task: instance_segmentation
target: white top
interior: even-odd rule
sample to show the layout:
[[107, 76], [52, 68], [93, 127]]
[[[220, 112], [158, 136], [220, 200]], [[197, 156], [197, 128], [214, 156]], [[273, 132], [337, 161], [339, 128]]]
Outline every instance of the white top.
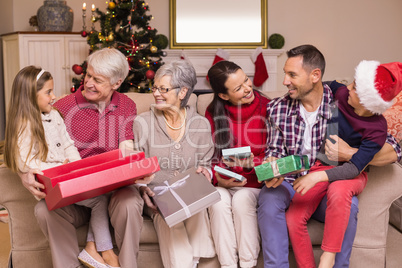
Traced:
[[315, 122], [316, 122], [318, 111], [318, 107], [315, 111], [311, 112], [308, 112], [305, 108], [301, 102], [300, 103], [300, 113], [304, 121], [305, 125], [305, 129], [303, 139], [302, 150], [302, 154], [304, 155], [308, 155], [311, 160], [311, 152], [312, 132], [312, 128]]
[[[81, 158], [77, 149], [74, 145], [74, 141], [70, 138], [63, 120], [57, 110], [51, 110], [50, 114], [42, 114], [42, 122], [44, 129], [45, 136], [48, 147], [48, 154], [45, 162], [32, 158], [37, 152], [37, 148], [33, 147], [31, 152], [29, 152], [29, 146], [31, 142], [31, 133], [29, 123], [23, 132], [19, 135], [18, 142], [20, 154], [20, 167], [22, 172], [26, 172], [30, 169], [37, 169], [42, 170], [63, 164], [63, 163], [67, 158], [71, 162], [81, 159]], [[24, 169], [24, 163], [28, 158], [27, 165]]]

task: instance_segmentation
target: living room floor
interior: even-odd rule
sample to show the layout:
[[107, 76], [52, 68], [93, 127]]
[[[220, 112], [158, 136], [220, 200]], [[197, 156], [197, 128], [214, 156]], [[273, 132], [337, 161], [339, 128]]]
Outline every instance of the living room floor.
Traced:
[[[400, 252], [402, 247], [402, 243], [401, 234], [395, 228], [390, 225], [388, 234], [387, 253], [387, 259], [393, 262], [388, 261], [386, 268], [398, 268], [402, 267], [402, 255]], [[10, 249], [10, 239], [9, 235], [8, 224], [0, 222], [0, 268], [6, 268]]]

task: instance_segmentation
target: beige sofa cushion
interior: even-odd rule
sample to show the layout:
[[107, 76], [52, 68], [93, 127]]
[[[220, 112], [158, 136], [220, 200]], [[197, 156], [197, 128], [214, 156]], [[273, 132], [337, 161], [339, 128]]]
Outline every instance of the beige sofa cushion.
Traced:
[[[146, 93], [129, 92], [124, 94], [126, 95], [135, 102], [137, 109], [137, 114], [140, 114], [149, 110], [150, 106], [150, 105], [155, 103], [154, 98], [152, 93]], [[197, 96], [193, 93], [190, 97], [188, 104], [193, 107], [197, 106], [196, 105], [197, 100]]]

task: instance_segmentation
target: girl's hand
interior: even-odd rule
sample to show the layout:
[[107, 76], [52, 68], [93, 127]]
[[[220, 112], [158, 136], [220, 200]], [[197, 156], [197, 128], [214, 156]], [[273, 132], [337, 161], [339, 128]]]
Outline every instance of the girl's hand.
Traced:
[[308, 174], [300, 177], [294, 181], [293, 186], [294, 190], [302, 195], [303, 195], [312, 188], [319, 182], [325, 181], [329, 181], [325, 171], [319, 171], [317, 172], [310, 173]]
[[63, 164], [66, 164], [70, 162], [69, 159], [65, 159], [63, 162]]
[[235, 178], [225, 179], [223, 179], [216, 171], [215, 175], [217, 179], [218, 183], [218, 186], [225, 188], [239, 187], [243, 187], [247, 182], [247, 180], [244, 180], [240, 182], [235, 180]]
[[237, 166], [250, 169], [254, 168], [254, 161], [253, 163], [254, 156], [252, 152], [250, 156], [250, 157], [244, 159], [240, 159], [236, 157], [232, 156], [230, 157], [231, 161], [229, 160], [227, 160], [222, 157], [222, 161], [229, 167], [233, 167]]
[[42, 174], [44, 173], [39, 170], [35, 169], [35, 170], [30, 169], [27, 173], [21, 173], [19, 172], [18, 174], [24, 187], [30, 192], [34, 195], [34, 197], [38, 200], [42, 199], [46, 197], [45, 193], [41, 191], [41, 189], [45, 189], [45, 186], [37, 181], [34, 174], [39, 174], [44, 175]]
[[199, 166], [196, 171], [196, 173], [198, 173], [199, 175], [199, 173], [203, 174], [208, 181], [209, 182], [211, 182], [211, 178], [212, 179], [210, 174], [208, 170], [205, 167]]
[[155, 175], [155, 174], [150, 175], [152, 176], [148, 176], [141, 179], [135, 181], [135, 183], [140, 184], [149, 184], [154, 179]]

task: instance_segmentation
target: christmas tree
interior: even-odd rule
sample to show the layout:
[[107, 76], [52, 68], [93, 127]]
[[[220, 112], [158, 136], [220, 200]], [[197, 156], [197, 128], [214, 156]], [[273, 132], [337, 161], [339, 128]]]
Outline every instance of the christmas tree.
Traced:
[[[150, 92], [153, 82], [153, 78], [156, 71], [163, 63], [162, 56], [166, 56], [166, 52], [161, 50], [166, 48], [168, 44], [168, 38], [161, 34], [157, 34], [157, 30], [149, 25], [152, 16], [147, 14], [149, 10], [148, 4], [141, 0], [116, 0], [109, 2], [105, 12], [100, 11], [99, 9], [93, 10], [91, 20], [92, 24], [91, 31], [87, 33], [85, 25], [83, 27], [82, 36], [87, 38], [87, 41], [90, 46], [90, 53], [98, 49], [106, 47], [112, 47], [117, 49], [123, 53], [126, 57], [130, 66], [130, 70], [128, 76], [119, 89], [120, 92], [125, 92], [132, 91], [145, 93]], [[76, 64], [73, 67], [73, 71], [77, 74], [82, 74], [81, 79], [73, 78], [74, 87], [72, 91], [76, 90], [83, 82], [85, 76], [86, 66], [86, 61], [80, 65]], [[101, 31], [97, 31], [94, 26], [96, 22], [100, 22]]]

